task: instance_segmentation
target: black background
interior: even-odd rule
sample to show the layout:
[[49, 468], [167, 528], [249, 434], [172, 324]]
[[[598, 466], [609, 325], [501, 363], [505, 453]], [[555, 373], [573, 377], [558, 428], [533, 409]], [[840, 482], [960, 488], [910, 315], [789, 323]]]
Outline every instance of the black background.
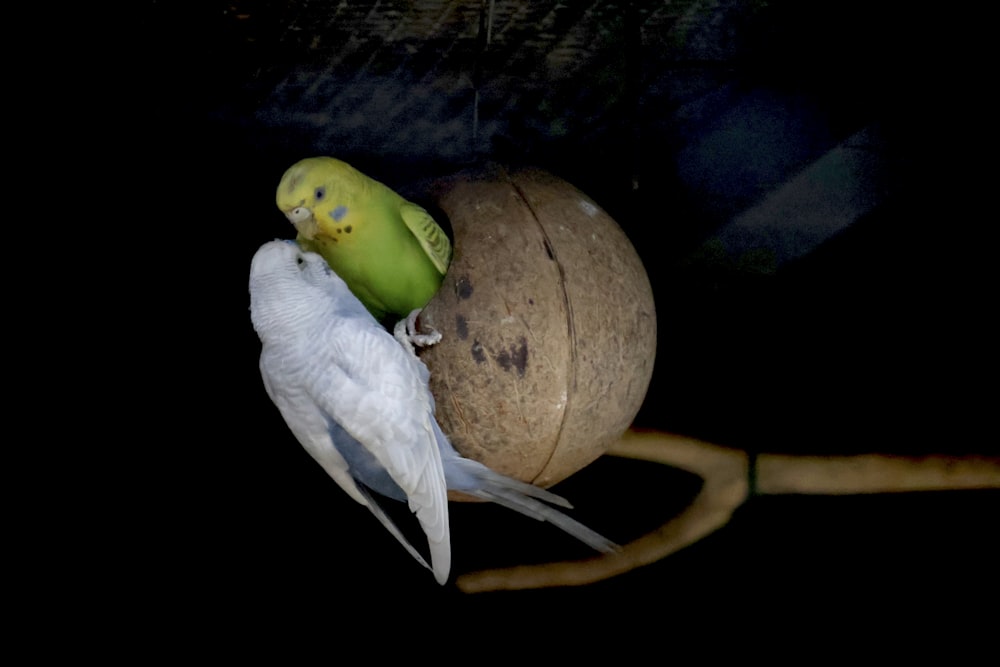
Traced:
[[[982, 257], [980, 223], [964, 209], [972, 186], [954, 182], [966, 163], [948, 151], [964, 145], [963, 83], [953, 75], [947, 25], [864, 3], [703, 3], [685, 34], [650, 3], [585, 3], [532, 42], [528, 23], [469, 66], [455, 50], [478, 54], [475, 40], [372, 39], [360, 48], [348, 39], [366, 25], [316, 24], [324, 10], [293, 3], [204, 3], [196, 8], [149, 3], [133, 19], [144, 73], [116, 113], [136, 150], [136, 195], [152, 197], [155, 241], [135, 238], [136, 249], [155, 255], [163, 290], [144, 328], [158, 353], [144, 356], [145, 374], [158, 384], [156, 415], [167, 443], [128, 483], [142, 490], [167, 478], [140, 521], [142, 537], [111, 563], [129, 573], [125, 607], [182, 606], [192, 624], [259, 627], [279, 617], [342, 625], [347, 607], [405, 624], [429, 616], [505, 638], [523, 625], [540, 634], [555, 620], [605, 624], [646, 640], [678, 627], [800, 629], [821, 642], [849, 645], [898, 622], [927, 639], [945, 624], [972, 628], [996, 616], [978, 603], [996, 597], [996, 490], [852, 497], [756, 497], [722, 531], [658, 563], [589, 587], [469, 596], [436, 584], [363, 509], [355, 506], [296, 443], [263, 391], [256, 366], [259, 345], [249, 322], [246, 282], [250, 258], [260, 243], [292, 232], [272, 201], [276, 183], [289, 164], [310, 154], [335, 154], [397, 189], [488, 160], [541, 166], [575, 184], [611, 213], [635, 244], [654, 286], [659, 332], [655, 373], [637, 423], [741, 449], [795, 453], [999, 454], [987, 410], [994, 406], [991, 268]], [[765, 271], [703, 258], [700, 245], [731, 218], [791, 179], [804, 167], [866, 126], [880, 129], [875, 151], [889, 167], [878, 205], [807, 255]], [[616, 540], [627, 541], [681, 511], [698, 484], [681, 472], [604, 458], [556, 488], [578, 505], [577, 517]], [[454, 571], [583, 555], [574, 544], [499, 508], [453, 504]], [[733, 143], [720, 158], [697, 148], [713, 127], [746, 100], [766, 100], [788, 142], [765, 143], [750, 121], [728, 135]], [[590, 21], [603, 27], [602, 38], [545, 71], [559, 37]], [[417, 85], [446, 78], [462, 68], [469, 87], [442, 102]], [[472, 89], [479, 89], [481, 135], [469, 140]], [[681, 168], [693, 154], [710, 175], [699, 181]], [[739, 169], [742, 160], [766, 155], [767, 172]], [[324, 85], [288, 89], [295, 75]], [[495, 619], [515, 608], [521, 621]], [[385, 109], [364, 101], [383, 94]]]

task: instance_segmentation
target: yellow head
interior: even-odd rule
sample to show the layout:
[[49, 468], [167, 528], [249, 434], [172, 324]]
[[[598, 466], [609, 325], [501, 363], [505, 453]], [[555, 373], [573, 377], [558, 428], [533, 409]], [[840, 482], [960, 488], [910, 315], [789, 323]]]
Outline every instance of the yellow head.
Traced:
[[346, 163], [331, 157], [314, 157], [301, 160], [290, 167], [282, 177], [276, 192], [276, 204], [303, 237], [312, 241], [321, 231], [322, 221], [338, 220], [338, 212], [347, 210], [361, 193], [365, 177]]

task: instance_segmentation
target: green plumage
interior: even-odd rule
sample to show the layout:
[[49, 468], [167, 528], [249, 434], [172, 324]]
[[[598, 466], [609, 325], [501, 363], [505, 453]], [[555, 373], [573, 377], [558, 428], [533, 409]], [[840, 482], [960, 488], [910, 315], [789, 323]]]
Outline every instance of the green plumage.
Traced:
[[363, 174], [344, 162], [330, 157], [315, 157], [302, 160], [288, 169], [282, 178], [276, 194], [277, 205], [298, 230], [297, 242], [305, 249], [320, 253], [375, 317], [381, 320], [390, 315], [405, 317], [413, 310], [424, 307], [438, 290], [451, 258], [451, 244], [443, 230], [423, 208], [406, 200], [383, 184]]

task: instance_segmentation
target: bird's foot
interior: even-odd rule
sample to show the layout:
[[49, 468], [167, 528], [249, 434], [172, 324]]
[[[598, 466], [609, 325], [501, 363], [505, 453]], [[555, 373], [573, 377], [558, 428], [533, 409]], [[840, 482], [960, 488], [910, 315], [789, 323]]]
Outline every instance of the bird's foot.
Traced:
[[430, 327], [425, 333], [419, 333], [417, 319], [422, 309], [414, 309], [406, 318], [397, 322], [394, 328], [394, 336], [400, 344], [412, 354], [415, 354], [415, 346], [426, 347], [436, 344], [441, 340], [442, 334]]

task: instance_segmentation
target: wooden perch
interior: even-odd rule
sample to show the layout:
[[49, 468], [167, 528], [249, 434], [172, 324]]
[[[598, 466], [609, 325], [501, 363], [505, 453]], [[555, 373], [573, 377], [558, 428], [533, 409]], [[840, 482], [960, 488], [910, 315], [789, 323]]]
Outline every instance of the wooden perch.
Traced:
[[[691, 438], [662, 432], [630, 430], [608, 450], [610, 455], [658, 463], [682, 469], [700, 476], [704, 481], [701, 491], [686, 510], [657, 529], [624, 546], [621, 552], [582, 560], [484, 570], [459, 576], [455, 584], [465, 593], [582, 585], [606, 579], [661, 559], [703, 538], [728, 523], [733, 513], [749, 497], [749, 455], [745, 452], [707, 443]], [[951, 457], [943, 456], [909, 457], [874, 454], [847, 456], [802, 456], [763, 454], [756, 459], [756, 492], [760, 494], [815, 494], [830, 495], [1000, 488], [1000, 457]]]

